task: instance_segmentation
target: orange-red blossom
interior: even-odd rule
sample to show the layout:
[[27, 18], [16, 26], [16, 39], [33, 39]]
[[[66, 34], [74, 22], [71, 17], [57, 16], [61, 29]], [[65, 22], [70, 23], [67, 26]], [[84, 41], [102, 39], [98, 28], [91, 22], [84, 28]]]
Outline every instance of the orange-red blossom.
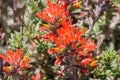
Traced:
[[[62, 60], [66, 58], [66, 54], [67, 56], [70, 55], [74, 57], [75, 55], [76, 59], [75, 59], [78, 64], [83, 67], [84, 67], [83, 72], [88, 72], [87, 67], [89, 65], [94, 61], [94, 57], [93, 59], [91, 52], [95, 50], [96, 49], [96, 45], [95, 45], [94, 41], [93, 41], [89, 39], [86, 40], [84, 36], [83, 38], [83, 36], [87, 29], [85, 28], [81, 29], [78, 27], [76, 28], [75, 26], [71, 25], [66, 22], [64, 23], [63, 23], [61, 28], [57, 30], [57, 35], [53, 33], [50, 33], [46, 36], [48, 37], [50, 41], [54, 42], [56, 45], [56, 47], [54, 48], [49, 49], [49, 53], [51, 54], [60, 55], [65, 55], [63, 56], [56, 56], [57, 59], [55, 63], [58, 67], [61, 64]], [[96, 63], [95, 67], [97, 65]], [[93, 65], [92, 67], [94, 67]]]
[[[45, 21], [49, 23], [52, 23], [52, 26], [50, 25], [45, 25], [43, 26], [47, 29], [48, 33], [45, 37], [46, 38], [47, 38], [51, 41], [57, 45], [55, 47], [48, 50], [49, 53], [52, 54], [56, 55], [57, 60], [56, 60], [55, 64], [58, 66], [60, 65], [64, 58], [65, 59], [67, 56], [72, 55], [70, 56], [75, 57], [76, 63], [83, 67], [84, 67], [83, 72], [87, 72], [87, 66], [92, 64], [94, 60], [93, 56], [92, 58], [92, 53], [90, 52], [92, 52], [96, 49], [96, 45], [95, 45], [94, 41], [93, 41], [89, 39], [85, 39], [85, 37], [83, 37], [83, 36], [87, 29], [85, 28], [81, 29], [80, 27], [76, 27], [72, 25], [70, 24], [72, 24], [72, 20], [70, 19], [69, 14], [68, 16], [69, 10], [68, 12], [65, 6], [67, 5], [53, 3], [49, 0], [48, 1], [48, 7], [43, 10], [43, 12], [41, 12], [36, 16], [38, 17]], [[54, 24], [54, 31], [51, 30], [51, 27], [53, 27], [53, 24]], [[54, 23], [57, 22], [55, 25]], [[67, 0], [62, 0], [65, 1]], [[95, 62], [94, 63], [95, 65]]]
[[48, 4], [48, 7], [43, 10], [44, 11], [37, 14], [35, 15], [45, 21], [49, 22], [50, 23], [55, 23], [55, 21], [62, 17], [62, 16], [66, 11], [64, 10], [66, 10], [64, 6], [64, 5], [53, 3], [49, 0], [47, 0]]
[[11, 68], [16, 69], [19, 71], [17, 72], [24, 70], [24, 69], [28, 69], [30, 66], [29, 61], [30, 63], [30, 60], [28, 56], [24, 56], [22, 50], [23, 49], [19, 49], [16, 53], [12, 50], [8, 50], [8, 54], [7, 55], [1, 54], [0, 53], [0, 58], [1, 58], [5, 61], [11, 65], [9, 66], [5, 66], [3, 67], [4, 71], [10, 73], [8, 72], [12, 72], [8, 70], [12, 70], [9, 68], [13, 67]]

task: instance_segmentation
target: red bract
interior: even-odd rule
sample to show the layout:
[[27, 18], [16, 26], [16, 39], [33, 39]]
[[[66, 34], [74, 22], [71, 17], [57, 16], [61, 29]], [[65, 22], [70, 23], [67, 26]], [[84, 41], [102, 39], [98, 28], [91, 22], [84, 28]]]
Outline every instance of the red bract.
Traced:
[[77, 50], [76, 48], [76, 52], [77, 52], [82, 55], [84, 56], [88, 55], [86, 53], [93, 51], [97, 48], [97, 47], [94, 42], [95, 41], [91, 41], [89, 38], [88, 40], [84, 41], [83, 45], [81, 45]]
[[[94, 61], [94, 57], [93, 59], [92, 54], [87, 54], [89, 55], [85, 56], [84, 60], [82, 57], [80, 63], [79, 64], [83, 66], [87, 66], [89, 64], [93, 61]], [[81, 57], [81, 56], [80, 55], [80, 57]]]
[[[49, 53], [52, 54], [56, 55], [56, 59], [55, 64], [56, 66], [60, 66], [60, 65], [63, 60], [64, 59], [68, 59], [68, 56], [72, 56], [72, 58], [76, 58], [74, 60], [76, 61], [77, 65], [84, 67], [82, 68], [84, 69], [80, 71], [86, 72], [84, 73], [88, 72], [87, 66], [91, 64], [94, 60], [94, 59], [91, 54], [88, 54], [91, 52], [95, 50], [96, 48], [96, 46], [94, 42], [89, 39], [85, 39], [83, 36], [87, 29], [85, 28], [81, 29], [80, 27], [76, 27], [72, 25], [72, 21], [68, 15], [67, 6], [69, 5], [70, 1], [74, 2], [76, 1], [77, 3], [77, 0], [59, 0], [61, 4], [62, 5], [53, 3], [49, 0], [48, 1], [48, 7], [44, 9], [44, 11], [37, 14], [38, 17], [50, 23], [54, 23], [49, 25], [48, 24], [44, 24], [42, 28], [46, 28], [43, 30], [48, 32], [48, 34], [44, 36], [44, 39], [50, 40], [52, 42], [56, 44], [56, 46], [55, 47], [48, 50]], [[77, 4], [78, 5], [81, 3]]]
[[90, 51], [94, 51], [96, 49], [94, 48], [98, 48], [97, 47], [94, 42], [95, 41], [87, 40], [85, 44], [85, 51], [90, 52]]
[[64, 5], [52, 3], [50, 0], [48, 0], [48, 7], [43, 10], [44, 11], [37, 14], [35, 15], [45, 21], [50, 22], [48, 23], [53, 23], [57, 20], [62, 17], [62, 16], [65, 12], [66, 8], [65, 10]]
[[97, 64], [92, 56], [92, 54], [86, 54], [86, 56], [78, 56], [76, 59], [77, 64], [82, 67], [80, 70], [82, 72], [88, 74], [89, 73], [89, 69], [88, 66], [92, 66], [90, 67], [94, 68], [98, 65]]
[[15, 69], [19, 69], [20, 72], [22, 69], [26, 69], [30, 67], [29, 63], [30, 61], [29, 57], [28, 56], [24, 56], [23, 58], [23, 54], [22, 49], [19, 49], [15, 54], [13, 50], [8, 50], [8, 54], [7, 55], [1, 54], [0, 53], [0, 58], [1, 58], [10, 64], [10, 66], [11, 66]]
[[83, 36], [83, 35], [86, 31], [87, 30], [86, 28], [82, 29], [81, 30], [78, 26], [77, 28], [72, 25], [70, 25], [70, 22], [64, 21], [62, 22], [62, 26], [61, 28], [57, 30], [57, 35], [52, 33], [48, 34], [47, 36], [50, 40], [51, 41], [55, 43], [56, 45], [56, 47], [51, 49], [49, 49], [49, 53], [52, 54], [57, 54], [57, 55], [61, 54], [64, 56], [59, 57], [61, 56], [57, 57], [57, 59], [55, 63], [58, 67], [59, 66], [64, 58], [70, 54], [70, 55], [74, 57], [75, 56], [80, 56], [75, 60], [79, 61], [78, 64], [86, 69], [85, 71], [88, 69], [85, 67], [93, 61], [95, 60], [91, 57], [93, 56], [88, 54], [87, 53], [95, 50], [96, 48], [96, 46], [94, 42], [89, 39], [86, 40]]
[[32, 76], [32, 80], [44, 80], [42, 78], [42, 74], [40, 73], [38, 73], [34, 76]]
[[66, 24], [64, 25], [63, 26], [63, 27], [58, 30], [57, 31], [58, 36], [54, 34], [49, 34], [48, 37], [52, 42], [56, 43], [57, 47], [61, 50], [67, 48], [75, 49], [79, 47], [79, 45], [83, 45], [84, 41], [84, 38], [81, 36], [85, 33], [86, 29], [79, 30], [81, 29], [79, 28], [75, 29], [75, 27], [70, 25], [67, 26]]
[[[61, 19], [63, 20], [62, 23], [62, 27], [57, 30], [57, 34], [51, 33], [50, 33], [46, 36], [50, 39], [49, 40], [56, 44], [56, 47], [48, 50], [50, 54], [56, 54], [56, 58], [57, 58], [55, 62], [56, 66], [60, 66], [60, 65], [63, 60], [63, 59], [67, 59], [65, 58], [70, 55], [70, 56], [75, 57], [76, 57], [75, 61], [76, 60], [78, 65], [83, 67], [83, 69], [79, 71], [86, 73], [90, 72], [89, 71], [87, 67], [89, 65], [94, 61], [94, 59], [91, 54], [87, 54], [90, 53], [92, 50], [93, 52], [96, 48], [96, 46], [94, 42], [95, 41], [92, 41], [89, 39], [86, 40], [83, 36], [87, 29], [85, 28], [81, 29], [78, 27], [76, 28], [75, 26], [71, 25], [71, 21], [67, 21], [66, 18], [66, 17]], [[63, 56], [60, 56], [61, 55]]]

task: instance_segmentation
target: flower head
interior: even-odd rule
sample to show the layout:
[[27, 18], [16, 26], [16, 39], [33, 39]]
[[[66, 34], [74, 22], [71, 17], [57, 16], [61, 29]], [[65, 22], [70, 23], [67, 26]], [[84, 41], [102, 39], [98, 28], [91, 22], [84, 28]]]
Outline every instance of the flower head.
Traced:
[[[48, 34], [47, 36], [49, 39], [51, 41], [56, 44], [56, 47], [54, 48], [52, 48], [48, 50], [50, 54], [54, 54], [59, 55], [55, 57], [58, 59], [56, 59], [55, 64], [58, 66], [60, 66], [61, 62], [62, 64], [63, 59], [70, 55], [74, 57], [75, 56], [77, 57], [76, 60], [79, 65], [84, 67], [85, 69], [85, 71], [87, 71], [87, 67], [90, 63], [91, 64], [92, 61], [94, 61], [94, 57], [93, 59], [92, 55], [89, 54], [90, 52], [95, 50], [96, 49], [96, 45], [95, 45], [94, 41], [92, 41], [89, 39], [86, 40], [83, 36], [87, 29], [86, 28], [80, 29], [78, 26], [77, 28], [69, 23], [72, 23], [68, 21], [63, 21], [62, 23], [62, 27], [57, 30], [57, 35], [53, 33]], [[62, 55], [62, 56], [58, 56], [60, 55]]]
[[47, 35], [50, 40], [55, 43], [57, 47], [61, 50], [65, 48], [71, 48], [75, 49], [78, 48], [78, 47], [81, 43], [81, 46], [84, 42], [84, 38], [81, 36], [85, 33], [86, 29], [79, 30], [81, 29], [79, 28], [75, 29], [75, 27], [70, 25], [65, 25], [67, 24], [63, 25], [63, 27], [58, 30], [57, 29], [57, 33], [58, 35], [53, 34], [49, 34]]
[[48, 7], [43, 10], [44, 11], [37, 14], [35, 15], [45, 21], [50, 22], [48, 23], [53, 23], [57, 20], [62, 17], [62, 16], [65, 12], [65, 10], [64, 5], [53, 3], [49, 0], [47, 0], [48, 4]]
[[[30, 60], [29, 57], [23, 57], [23, 54], [22, 49], [19, 49], [15, 54], [13, 50], [8, 50], [8, 54], [7, 55], [1, 54], [0, 53], [0, 58], [1, 58], [5, 61], [10, 64], [10, 67], [11, 65], [14, 69], [18, 69], [21, 70], [29, 68], [30, 64], [29, 65]], [[9, 67], [5, 67], [5, 69], [9, 70]]]

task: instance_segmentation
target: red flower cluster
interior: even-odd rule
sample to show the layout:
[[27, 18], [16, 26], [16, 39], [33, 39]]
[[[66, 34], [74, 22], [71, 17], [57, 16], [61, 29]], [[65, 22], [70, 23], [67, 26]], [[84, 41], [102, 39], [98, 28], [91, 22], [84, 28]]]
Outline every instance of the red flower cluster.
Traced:
[[44, 11], [37, 14], [35, 15], [40, 18], [41, 18], [41, 19], [46, 21], [50, 23], [55, 23], [56, 20], [60, 20], [58, 19], [61, 18], [63, 14], [64, 14], [66, 9], [65, 9], [64, 5], [62, 5], [53, 3], [52, 4], [50, 0], [46, 0], [48, 1], [48, 7], [43, 10]]
[[[55, 63], [58, 67], [60, 65], [63, 60], [63, 59], [67, 59], [68, 56], [71, 56], [76, 59], [75, 60], [78, 65], [83, 67], [82, 71], [84, 72], [88, 72], [87, 67], [89, 65], [94, 61], [95, 64], [94, 58], [92, 56], [91, 52], [95, 50], [96, 49], [96, 45], [95, 45], [94, 41], [92, 41], [89, 39], [85, 39], [85, 37], [83, 37], [83, 36], [87, 29], [85, 28], [81, 29], [78, 27], [76, 27], [72, 25], [72, 21], [68, 15], [64, 15], [65, 11], [65, 9], [67, 13], [68, 12], [63, 5], [57, 4], [50, 2], [50, 0], [48, 0], [48, 8], [45, 8], [43, 12], [40, 12], [40, 13], [36, 15], [43, 20], [44, 20], [50, 23], [54, 23], [55, 21], [55, 20], [59, 19], [62, 21], [58, 21], [60, 27], [55, 30], [57, 32], [51, 32], [50, 26], [51, 28], [52, 26], [47, 25], [46, 27], [45, 25], [45, 29], [47, 27], [48, 32], [50, 32], [44, 37], [46, 37], [51, 41], [56, 44], [56, 47], [54, 48], [49, 49], [48, 52], [51, 54], [57, 55], [56, 56], [57, 59]], [[55, 23], [54, 26], [54, 27], [58, 27]], [[92, 66], [94, 67], [97, 65]]]
[[[55, 34], [49, 34], [47, 35], [50, 40], [56, 44], [56, 47], [55, 48], [49, 49], [49, 53], [52, 54], [67, 55], [65, 54], [69, 55], [69, 53], [72, 57], [73, 55], [79, 57], [75, 60], [78, 61], [78, 59], [80, 59], [78, 63], [81, 65], [82, 63], [82, 66], [85, 66], [91, 63], [94, 59], [93, 59], [91, 54], [87, 54], [87, 53], [91, 53], [90, 52], [95, 50], [96, 48], [96, 46], [93, 40], [92, 42], [90, 39], [86, 40], [83, 36], [83, 35], [86, 31], [87, 29], [85, 28], [81, 30], [78, 26], [78, 28], [75, 28], [74, 26], [67, 24], [63, 25], [60, 29], [57, 30], [57, 35]], [[55, 63], [59, 66], [62, 61], [66, 56], [62, 57], [58, 56], [60, 57], [57, 57], [57, 59]]]
[[86, 30], [87, 29], [80, 30], [80, 28], [75, 29], [75, 27], [73, 26], [68, 25], [67, 27], [64, 27], [64, 24], [63, 27], [58, 30], [57, 29], [57, 33], [58, 35], [53, 34], [49, 34], [48, 37], [52, 42], [56, 43], [58, 49], [62, 50], [66, 48], [70, 49], [74, 49], [79, 48], [79, 45], [83, 45], [84, 43], [84, 38], [81, 37]]
[[8, 50], [8, 54], [7, 55], [1, 54], [0, 53], [0, 58], [1, 58], [6, 61], [6, 62], [10, 64], [10, 66], [4, 66], [4, 68], [3, 68], [5, 72], [12, 72], [10, 70], [12, 69], [10, 68], [17, 69], [19, 73], [21, 71], [23, 71], [21, 70], [28, 69], [30, 67], [30, 63], [29, 65], [30, 60], [28, 56], [25, 56], [23, 57], [22, 49], [19, 49], [15, 54], [13, 50]]

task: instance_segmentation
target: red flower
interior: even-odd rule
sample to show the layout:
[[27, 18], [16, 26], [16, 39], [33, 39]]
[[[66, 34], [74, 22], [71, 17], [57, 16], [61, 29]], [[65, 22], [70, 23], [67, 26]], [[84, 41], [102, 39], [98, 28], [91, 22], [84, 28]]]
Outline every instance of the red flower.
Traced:
[[30, 64], [29, 65], [30, 60], [28, 56], [26, 56], [21, 60], [20, 65], [20, 67], [25, 69], [29, 68]]
[[[90, 70], [87, 69], [87, 66], [91, 64], [94, 60], [94, 59], [91, 54], [87, 54], [90, 52], [95, 50], [96, 48], [96, 46], [94, 42], [89, 39], [86, 40], [83, 36], [87, 29], [85, 28], [81, 29], [78, 27], [74, 27], [76, 26], [71, 25], [72, 21], [71, 19], [66, 16], [68, 16], [68, 12], [66, 10], [65, 6], [64, 6], [66, 3], [63, 5], [53, 3], [52, 4], [50, 0], [48, 0], [48, 7], [43, 10], [45, 11], [38, 13], [40, 14], [37, 14], [38, 17], [50, 23], [57, 23], [54, 25], [43, 25], [42, 29], [44, 26], [45, 30], [49, 33], [43, 37], [48, 40], [49, 40], [54, 43], [55, 43], [55, 48], [52, 48], [47, 51], [51, 54], [57, 55], [56, 56], [57, 60], [56, 58], [55, 65], [58, 66], [59, 66], [63, 60], [63, 59], [67, 59], [67, 55], [68, 57], [69, 55], [76, 58], [75, 59], [75, 60], [77, 64], [83, 67], [83, 70], [80, 70], [86, 73]], [[62, 1], [67, 1], [65, 0], [60, 0]], [[77, 0], [73, 0], [71, 1], [75, 1]]]
[[88, 54], [85, 54], [91, 51], [94, 51], [97, 47], [94, 42], [95, 41], [92, 41], [89, 39], [85, 41], [84, 40], [83, 45], [80, 45], [82, 46], [77, 49], [76, 48], [76, 53], [77, 51], [80, 55], [85, 56]]
[[85, 44], [85, 49], [87, 52], [94, 51], [97, 47], [94, 42], [95, 41], [87, 40]]
[[32, 76], [32, 80], [44, 80], [42, 79], [42, 75], [43, 74], [39, 73], [34, 76]]
[[80, 70], [83, 74], [84, 73], [88, 74], [89, 72], [89, 68], [91, 68], [87, 66], [91, 66], [94, 70], [97, 66], [97, 64], [92, 56], [92, 54], [86, 54], [86, 56], [78, 56], [76, 59], [77, 64], [82, 67]]
[[[73, 56], [77, 56], [76, 60], [78, 64], [79, 65], [86, 69], [81, 70], [86, 72], [90, 71], [87, 68], [87, 66], [91, 64], [94, 59], [91, 54], [88, 54], [88, 52], [94, 51], [96, 48], [96, 46], [94, 42], [89, 39], [87, 41], [83, 36], [83, 35], [86, 31], [87, 29], [85, 28], [81, 30], [78, 26], [77, 28], [69, 24], [72, 22], [68, 21], [67, 22], [66, 19], [64, 19], [62, 20], [65, 20], [65, 21], [62, 22], [62, 27], [57, 30], [57, 35], [52, 33], [48, 34], [47, 36], [50, 40], [51, 41], [56, 44], [56, 47], [51, 49], [49, 49], [49, 53], [52, 54], [59, 54], [55, 57], [57, 57], [57, 60], [55, 62], [56, 66], [59, 66], [63, 60], [64, 59], [65, 59], [66, 54], [68, 55], [70, 54], [72, 56], [74, 52], [76, 54]], [[61, 54], [62, 54], [62, 56], [58, 55]], [[65, 53], [65, 57], [64, 55]]]
[[3, 66], [3, 69], [6, 73], [11, 74], [13, 71], [14, 73], [14, 68], [11, 66]]
[[94, 57], [93, 59], [92, 54], [88, 54], [85, 56], [78, 56], [77, 60], [76, 58], [78, 64], [85, 67], [85, 66], [89, 65], [93, 60], [94, 62]]
[[81, 64], [85, 66], [91, 63], [93, 59], [91, 58], [85, 58], [85, 59], [81, 61]]
[[13, 50], [8, 50], [8, 54], [7, 55], [1, 54], [0, 53], [0, 58], [1, 58], [10, 64], [11, 67], [12, 65], [14, 69], [19, 69], [20, 70], [29, 68], [30, 65], [29, 64], [30, 60], [28, 56], [23, 57], [22, 49], [19, 49], [15, 54]]
[[44, 11], [37, 14], [35, 15], [45, 21], [50, 22], [48, 23], [53, 23], [57, 20], [62, 17], [62, 13], [63, 15], [65, 11], [64, 5], [52, 3], [50, 0], [46, 0], [48, 1], [48, 7], [43, 10]]
[[56, 34], [51, 34], [47, 35], [48, 37], [52, 42], [56, 43], [56, 46], [61, 50], [67, 47], [75, 49], [78, 47], [79, 47], [80, 43], [82, 45], [84, 42], [84, 38], [82, 38], [82, 35], [85, 33], [86, 29], [79, 30], [81, 29], [79, 28], [77, 28], [77, 29], [73, 26], [66, 24], [68, 25], [64, 24], [62, 28], [58, 29], [57, 32], [58, 36], [54, 35]]

